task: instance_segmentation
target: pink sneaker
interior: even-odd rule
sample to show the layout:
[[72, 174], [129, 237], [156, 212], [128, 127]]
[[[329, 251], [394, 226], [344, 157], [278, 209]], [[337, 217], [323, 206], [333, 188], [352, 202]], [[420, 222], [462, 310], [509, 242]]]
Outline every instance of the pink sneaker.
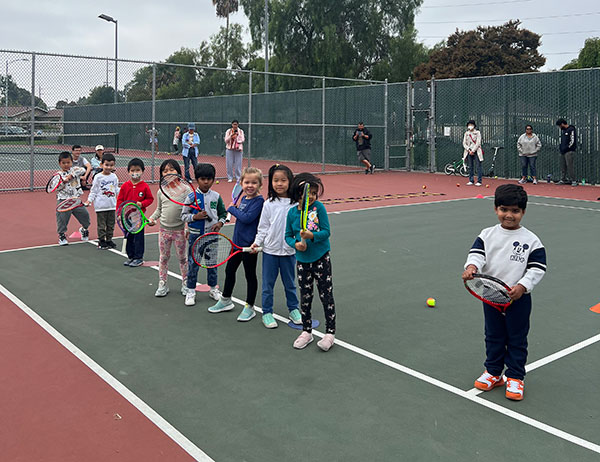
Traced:
[[334, 334], [326, 334], [323, 338], [323, 339], [318, 342], [317, 345], [322, 351], [328, 351], [334, 344], [335, 337]]
[[293, 347], [297, 349], [304, 349], [307, 345], [313, 341], [313, 338], [312, 334], [307, 332], [303, 331], [293, 343]]

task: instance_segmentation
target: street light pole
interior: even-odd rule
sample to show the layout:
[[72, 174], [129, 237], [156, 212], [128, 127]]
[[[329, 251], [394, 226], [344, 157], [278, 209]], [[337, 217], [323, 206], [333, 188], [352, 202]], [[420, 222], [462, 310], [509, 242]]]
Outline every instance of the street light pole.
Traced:
[[268, 39], [269, 41], [268, 35], [269, 19], [268, 4], [268, 0], [265, 0], [264, 8], [265, 16], [265, 21], [264, 25], [265, 29], [265, 78], [265, 93], [269, 93], [269, 73], [268, 75], [269, 67], [269, 54], [268, 45], [269, 47]]
[[8, 78], [8, 65], [15, 62], [22, 61], [30, 61], [26, 58], [20, 58], [18, 59], [10, 60], [6, 60], [5, 79], [5, 130], [5, 134], [8, 134]]
[[113, 22], [115, 25], [115, 65], [114, 63], [115, 71], [115, 76], [114, 81], [115, 79], [114, 96], [114, 103], [118, 102], [117, 96], [118, 88], [118, 80], [117, 78], [118, 74], [117, 70], [118, 64], [118, 21], [110, 16], [103, 14], [99, 14], [99, 18], [109, 22]]

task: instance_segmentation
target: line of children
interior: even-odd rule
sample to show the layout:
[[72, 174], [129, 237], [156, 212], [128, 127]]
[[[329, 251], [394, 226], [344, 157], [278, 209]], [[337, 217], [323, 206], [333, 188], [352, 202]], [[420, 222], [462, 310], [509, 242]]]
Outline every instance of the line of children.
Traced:
[[[145, 212], [147, 207], [153, 203], [154, 198], [148, 184], [141, 179], [141, 177], [145, 169], [143, 161], [138, 158], [134, 158], [129, 161], [127, 168], [130, 179], [122, 185], [117, 198], [117, 211], [122, 204], [128, 202], [134, 202]], [[126, 252], [128, 257], [123, 266], [138, 267], [143, 264], [143, 258], [145, 247], [145, 243], [144, 228], [141, 232], [134, 234], [129, 233], [127, 237]]]
[[[192, 245], [198, 237], [208, 232], [219, 232], [226, 221], [227, 212], [222, 199], [218, 192], [211, 189], [215, 180], [216, 172], [215, 168], [212, 164], [200, 163], [195, 167], [194, 172], [197, 185], [196, 194], [198, 204], [201, 210], [196, 209], [190, 206], [194, 201], [194, 192], [185, 199], [181, 214], [181, 221], [187, 223], [189, 232], [188, 247], [188, 259], [187, 292], [185, 302], [187, 306], [195, 305], [196, 286], [199, 267], [192, 258]], [[207, 269], [207, 282], [210, 287], [209, 296], [218, 302], [221, 295], [217, 287], [218, 273], [216, 268]]]
[[[241, 247], [248, 247], [254, 242], [264, 202], [264, 198], [259, 194], [262, 186], [262, 172], [256, 168], [249, 167], [243, 170], [240, 180], [244, 196], [238, 206], [231, 202], [227, 211], [236, 218], [236, 222], [232, 239], [235, 244]], [[250, 321], [255, 315], [254, 304], [258, 288], [258, 282], [256, 274], [256, 269], [258, 258], [258, 252], [249, 253], [238, 253], [228, 260], [225, 269], [226, 277], [222, 295], [217, 303], [207, 310], [212, 313], [216, 313], [233, 310], [234, 305], [231, 299], [236, 280], [236, 271], [243, 262], [247, 288], [246, 302], [242, 311], [237, 318], [238, 321]]]
[[107, 153], [103, 155], [101, 162], [101, 172], [95, 175], [89, 196], [85, 204], [87, 206], [93, 203], [96, 214], [97, 222], [98, 244], [98, 249], [103, 250], [116, 248], [116, 244], [112, 241], [115, 225], [115, 214], [117, 202], [117, 196], [119, 192], [119, 182], [117, 176], [113, 172], [115, 164], [115, 158], [113, 154]]
[[[155, 226], [157, 218], [160, 222], [158, 242], [159, 246], [159, 284], [154, 296], [161, 297], [166, 296], [169, 292], [169, 288], [167, 284], [168, 276], [168, 261], [170, 257], [171, 249], [171, 244], [174, 244], [179, 264], [182, 281], [181, 293], [184, 297], [188, 293], [187, 286], [187, 278], [188, 264], [186, 250], [185, 223], [181, 219], [182, 206], [168, 200], [159, 189], [157, 195], [157, 207], [153, 214], [149, 217], [149, 226]], [[179, 164], [173, 159], [167, 159], [160, 165], [160, 178], [169, 174], [177, 174], [181, 175], [181, 169]]]

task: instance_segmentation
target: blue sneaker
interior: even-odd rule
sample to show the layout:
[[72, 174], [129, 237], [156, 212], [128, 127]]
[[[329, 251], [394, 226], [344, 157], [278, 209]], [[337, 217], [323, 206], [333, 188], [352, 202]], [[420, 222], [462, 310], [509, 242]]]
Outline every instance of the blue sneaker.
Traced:
[[143, 262], [143, 260], [141, 259], [135, 259], [131, 261], [128, 266], [133, 267], [137, 267], [142, 266]]
[[133, 259], [128, 259], [122, 264], [125, 266], [130, 266], [133, 261]]
[[270, 329], [279, 327], [278, 326], [278, 325], [272, 314], [273, 313], [267, 313], [262, 315], [262, 321], [265, 327]]
[[301, 325], [302, 324], [302, 320], [300, 311], [297, 309], [295, 309], [289, 312], [289, 318], [292, 322], [293, 323], [297, 325]]
[[235, 308], [230, 298], [227, 302], [223, 302], [221, 298], [216, 304], [208, 308], [209, 313], [218, 313], [226, 311], [230, 311]]
[[246, 304], [245, 305], [241, 313], [237, 316], [237, 321], [244, 322], [250, 321], [250, 320], [256, 316], [256, 314], [254, 310], [250, 305]]

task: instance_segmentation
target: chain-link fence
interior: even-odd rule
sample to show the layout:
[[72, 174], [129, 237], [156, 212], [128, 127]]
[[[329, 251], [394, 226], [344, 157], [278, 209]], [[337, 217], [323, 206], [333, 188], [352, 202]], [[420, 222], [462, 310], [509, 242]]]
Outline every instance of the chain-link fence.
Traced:
[[[503, 147], [495, 160], [495, 175], [510, 178], [520, 177], [520, 164], [515, 144], [527, 124], [532, 124], [543, 145], [538, 162], [538, 177], [559, 176], [559, 130], [553, 123], [562, 116], [578, 128], [577, 179], [592, 183], [600, 183], [598, 100], [600, 69], [474, 78], [395, 83], [269, 73], [271, 93], [264, 93], [264, 73], [118, 59], [118, 103], [114, 103], [114, 59], [0, 50], [0, 64], [5, 62], [5, 72], [0, 78], [0, 190], [41, 189], [57, 165], [57, 154], [79, 143], [87, 160], [93, 159], [95, 146], [100, 144], [117, 155], [117, 175], [126, 180], [126, 163], [135, 156], [143, 159], [147, 166], [145, 177], [149, 182], [158, 180], [158, 167], [165, 159], [176, 158], [183, 164], [181, 140], [174, 140], [176, 126], [183, 132], [193, 122], [200, 137], [199, 161], [214, 163], [219, 179], [231, 176], [227, 169], [224, 137], [233, 120], [238, 120], [247, 140], [243, 143], [244, 163], [266, 170], [275, 162], [286, 163], [296, 172], [307, 171], [318, 173], [362, 171], [351, 136], [359, 120], [373, 133], [372, 160], [378, 168], [443, 171], [445, 165], [462, 157], [462, 140], [468, 119], [475, 119], [483, 137], [484, 171], [489, 171], [495, 147]], [[172, 98], [172, 94], [186, 94], [185, 98]]]

